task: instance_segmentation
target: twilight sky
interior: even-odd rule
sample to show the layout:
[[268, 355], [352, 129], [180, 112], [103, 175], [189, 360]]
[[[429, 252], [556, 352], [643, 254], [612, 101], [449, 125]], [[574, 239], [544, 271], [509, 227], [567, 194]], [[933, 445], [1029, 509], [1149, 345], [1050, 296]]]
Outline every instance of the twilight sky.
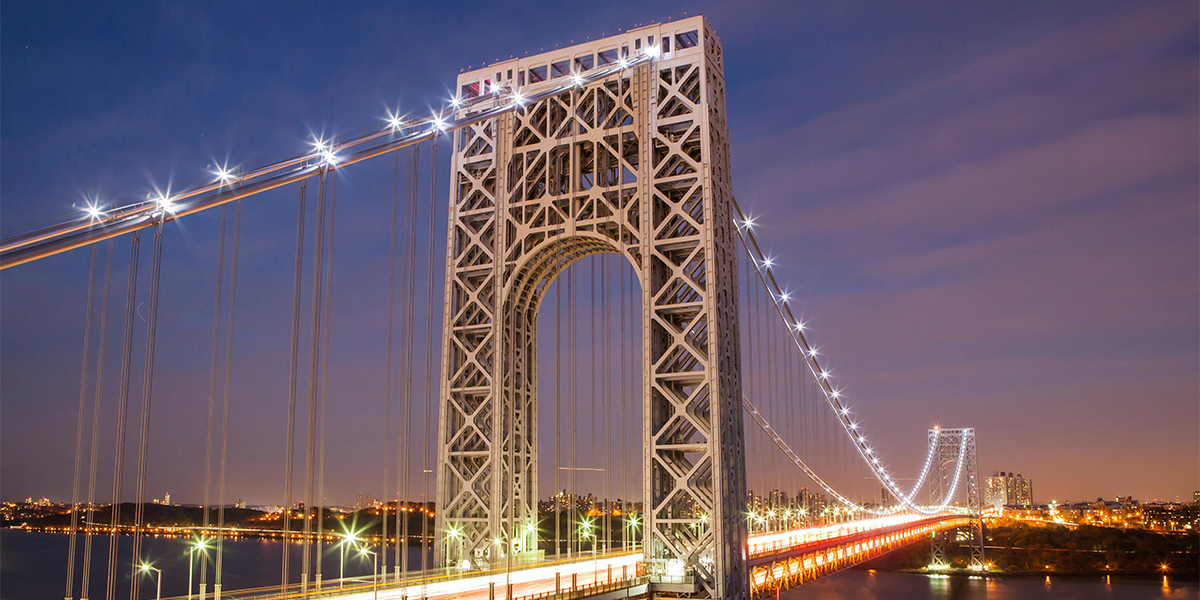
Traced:
[[[811, 2], [665, 3], [607, 2], [571, 10], [561, 3], [429, 4], [166, 3], [134, 6], [7, 1], [0, 10], [0, 229], [6, 232], [70, 215], [86, 193], [113, 201], [203, 177], [214, 162], [247, 165], [298, 152], [311, 134], [342, 135], [377, 125], [388, 106], [418, 113], [443, 102], [461, 68], [639, 25], [704, 12], [724, 42], [734, 188], [743, 209], [760, 217], [759, 241], [781, 262], [775, 275], [786, 283], [870, 437], [899, 474], [914, 472], [923, 456], [924, 430], [935, 423], [977, 428], [981, 471], [1013, 470], [1033, 479], [1036, 501], [1133, 495], [1141, 500], [1187, 498], [1200, 486], [1200, 159], [1197, 6], [1187, 2], [1099, 2], [1092, 0], [940, 6], [924, 3]], [[0, 498], [70, 498], [89, 250], [77, 250], [0, 274]], [[391, 162], [354, 165], [339, 177], [327, 487], [331, 503], [351, 503], [356, 492], [380, 495]], [[296, 192], [290, 187], [245, 203], [232, 385], [229, 494], [255, 504], [281, 501]], [[218, 215], [205, 213], [169, 228], [165, 243], [148, 494], [196, 503], [202, 497]], [[116, 243], [102, 413], [99, 498], [109, 497], [128, 241]], [[425, 319], [417, 319], [414, 388], [423, 390]], [[133, 406], [140, 405], [142, 331], [135, 335]], [[586, 457], [597, 442], [590, 431], [566, 429]], [[553, 313], [543, 311], [541, 348], [553, 343]], [[556, 363], [541, 355], [543, 398]], [[422, 448], [413, 442], [410, 473], [418, 481]], [[424, 286], [418, 286], [416, 314], [424, 313]], [[137, 455], [135, 430], [126, 456]], [[428, 164], [420, 184], [427, 200]]]

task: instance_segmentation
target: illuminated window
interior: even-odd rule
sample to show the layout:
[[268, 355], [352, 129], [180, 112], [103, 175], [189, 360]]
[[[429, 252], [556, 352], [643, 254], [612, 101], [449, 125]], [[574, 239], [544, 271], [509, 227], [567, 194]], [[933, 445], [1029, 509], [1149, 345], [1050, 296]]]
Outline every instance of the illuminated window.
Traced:
[[547, 66], [542, 65], [529, 69], [529, 83], [535, 83], [547, 80]]
[[467, 84], [462, 86], [461, 91], [461, 98], [464, 99], [474, 98], [479, 96], [480, 91], [479, 82]]

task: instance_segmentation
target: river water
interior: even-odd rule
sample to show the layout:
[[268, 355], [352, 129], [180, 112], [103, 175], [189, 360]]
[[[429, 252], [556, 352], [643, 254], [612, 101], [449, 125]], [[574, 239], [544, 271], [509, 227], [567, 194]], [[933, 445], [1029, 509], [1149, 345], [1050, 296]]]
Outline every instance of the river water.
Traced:
[[[851, 569], [781, 594], [780, 600], [864, 600], [889, 599], [972, 600], [1077, 599], [1138, 600], [1154, 598], [1197, 598], [1200, 593], [1197, 583], [1173, 576], [1163, 580], [1114, 577], [1106, 582], [1104, 576], [1082, 577], [996, 577], [990, 578], [942, 577]], [[64, 597], [68, 539], [66, 534], [35, 533], [6, 529], [0, 531], [0, 600], [60, 600]], [[224, 585], [226, 590], [273, 585], [279, 583], [283, 544], [277, 540], [239, 539], [226, 541]], [[151, 537], [143, 540], [144, 555], [162, 570], [162, 597], [186, 595], [188, 584], [188, 552], [184, 539]], [[91, 598], [104, 599], [108, 538], [100, 535], [94, 540]], [[129, 558], [133, 539], [123, 536], [119, 541], [118, 598], [127, 598], [130, 578]], [[344, 565], [347, 578], [371, 574], [372, 564], [367, 559], [347, 555]], [[321, 566], [326, 579], [338, 577], [341, 554], [328, 546]], [[292, 580], [298, 580], [301, 557], [300, 546], [296, 543], [290, 551]], [[153, 576], [143, 576], [140, 598], [153, 598], [155, 582]], [[410, 565], [419, 566], [419, 549], [409, 549]], [[79, 586], [76, 582], [74, 597], [79, 597]], [[82, 535], [78, 544], [82, 555]]]

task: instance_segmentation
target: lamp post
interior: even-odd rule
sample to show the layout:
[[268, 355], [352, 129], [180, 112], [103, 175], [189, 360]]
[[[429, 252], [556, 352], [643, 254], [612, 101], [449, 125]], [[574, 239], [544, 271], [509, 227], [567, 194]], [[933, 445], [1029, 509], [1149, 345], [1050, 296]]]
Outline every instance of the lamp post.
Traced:
[[339, 589], [344, 588], [344, 572], [345, 550], [346, 544], [356, 542], [357, 538], [355, 532], [346, 532], [341, 535], [343, 541], [339, 544], [340, 548], [339, 583]]
[[157, 573], [156, 594], [156, 600], [161, 600], [161, 580], [162, 572], [160, 569], [152, 567], [151, 565], [143, 563], [140, 570], [144, 573], [148, 573], [153, 570]]
[[187, 596], [188, 600], [191, 600], [193, 596], [192, 590], [193, 574], [193, 556], [196, 551], [200, 551], [207, 550], [208, 548], [206, 540], [198, 540], [189, 546], [191, 546], [188, 551], [189, 563], [188, 590]]
[[368, 550], [365, 545], [359, 548], [361, 554], [365, 555], [369, 554], [373, 556], [374, 560], [373, 573], [373, 596], [375, 600], [378, 600], [378, 553]]

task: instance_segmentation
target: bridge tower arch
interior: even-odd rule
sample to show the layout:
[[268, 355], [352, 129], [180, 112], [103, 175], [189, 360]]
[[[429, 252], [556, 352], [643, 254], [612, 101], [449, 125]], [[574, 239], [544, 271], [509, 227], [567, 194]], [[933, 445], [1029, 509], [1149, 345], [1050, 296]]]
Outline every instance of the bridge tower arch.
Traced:
[[[634, 267], [641, 283], [644, 549], [647, 570], [667, 581], [686, 581], [700, 597], [747, 598], [746, 529], [742, 513], [746, 496], [735, 240], [721, 45], [703, 17], [692, 17], [529, 57], [506, 61], [460, 74], [457, 88], [466, 99], [504, 88], [532, 92], [563, 85], [562, 92], [510, 113], [487, 117], [456, 132], [453, 137], [438, 446], [435, 557], [449, 566], [486, 567], [502, 563], [496, 546], [513, 547], [510, 556], [537, 550], [537, 471], [536, 324], [541, 297], [557, 275], [578, 258], [601, 252], [621, 253]], [[628, 68], [596, 85], [571, 86], [573, 75], [652, 50], [656, 60]], [[480, 100], [459, 111], [459, 119], [487, 111], [493, 104]]]

